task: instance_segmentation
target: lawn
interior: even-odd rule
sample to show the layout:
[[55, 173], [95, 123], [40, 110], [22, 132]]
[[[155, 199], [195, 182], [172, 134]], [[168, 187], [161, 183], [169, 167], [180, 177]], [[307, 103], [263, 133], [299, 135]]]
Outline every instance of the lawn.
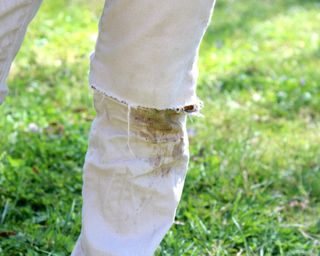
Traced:
[[[218, 0], [211, 24], [202, 44], [199, 61], [200, 73], [198, 93], [205, 103], [202, 117], [190, 117], [189, 126], [191, 162], [182, 200], [178, 210], [175, 223], [155, 255], [315, 255], [320, 255], [320, 1], [304, 0], [268, 0], [264, 1], [248, 0]], [[82, 169], [90, 125], [94, 117], [92, 102], [92, 93], [88, 88], [87, 76], [90, 52], [94, 49], [99, 16], [103, 4], [101, 0], [90, 1], [78, 0], [45, 1], [29, 30], [26, 39], [13, 67], [9, 81], [10, 94], [0, 112], [0, 255], [69, 255], [80, 230]]]

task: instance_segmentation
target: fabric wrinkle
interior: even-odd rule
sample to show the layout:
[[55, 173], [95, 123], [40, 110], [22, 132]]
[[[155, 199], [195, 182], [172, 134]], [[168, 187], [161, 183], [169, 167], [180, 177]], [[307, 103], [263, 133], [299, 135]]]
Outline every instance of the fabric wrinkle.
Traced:
[[[102, 251], [110, 252], [110, 255], [151, 255], [168, 229], [172, 224], [177, 205], [177, 201], [180, 197], [182, 188], [180, 181], [184, 179], [189, 155], [186, 146], [186, 130], [184, 129], [187, 113], [179, 113], [174, 110], [162, 110], [142, 108], [134, 108], [111, 98], [95, 92], [94, 97], [97, 114], [90, 133], [90, 140], [84, 168], [84, 210], [83, 229], [81, 238], [88, 255], [103, 255]], [[128, 151], [128, 129], [130, 138], [130, 147], [134, 153], [134, 157], [130, 154], [121, 154]], [[111, 244], [103, 244], [102, 241], [108, 238], [114, 242]], [[110, 113], [109, 119], [103, 114], [105, 107]], [[126, 243], [126, 247], [119, 249], [118, 245]], [[95, 231], [95, 241], [89, 239]], [[100, 238], [99, 233], [105, 235]], [[94, 155], [88, 152], [95, 151]], [[100, 223], [98, 227], [94, 222]]]

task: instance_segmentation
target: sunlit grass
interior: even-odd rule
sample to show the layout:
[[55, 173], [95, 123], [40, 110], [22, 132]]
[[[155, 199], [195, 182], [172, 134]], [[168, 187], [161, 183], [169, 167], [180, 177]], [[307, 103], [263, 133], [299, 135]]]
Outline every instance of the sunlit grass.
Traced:
[[[240, 1], [218, 0], [212, 23], [202, 45], [200, 60], [199, 96], [205, 101], [204, 118], [193, 118], [189, 120], [191, 155], [190, 168], [181, 204], [177, 213], [176, 222], [157, 251], [157, 255], [319, 255], [320, 245], [320, 82], [320, 6], [318, 1], [279, 0], [269, 1], [244, 0]], [[10, 95], [0, 110], [0, 255], [69, 255], [80, 230], [81, 188], [81, 174], [90, 123], [94, 116], [87, 79], [89, 55], [94, 48], [98, 20], [103, 1], [59, 1], [45, 2], [37, 18], [32, 24], [25, 42], [17, 58], [10, 77]]]

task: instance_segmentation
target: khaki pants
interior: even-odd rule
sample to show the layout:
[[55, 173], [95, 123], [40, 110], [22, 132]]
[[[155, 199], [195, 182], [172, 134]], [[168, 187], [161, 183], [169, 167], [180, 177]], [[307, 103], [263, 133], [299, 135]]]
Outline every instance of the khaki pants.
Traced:
[[[177, 206], [181, 196], [189, 158], [188, 141], [186, 130], [186, 115], [199, 111], [200, 103], [196, 95], [197, 61], [199, 46], [211, 16], [214, 0], [165, 0], [161, 1], [149, 0], [107, 0], [99, 25], [99, 34], [94, 54], [91, 54], [90, 85], [94, 90], [94, 103], [97, 114], [90, 131], [89, 144], [84, 167], [82, 230], [72, 255], [98, 256], [103, 255], [152, 255], [173, 222]], [[12, 62], [22, 42], [28, 25], [40, 6], [42, 0], [0, 0], [0, 103], [8, 91], [5, 83]]]

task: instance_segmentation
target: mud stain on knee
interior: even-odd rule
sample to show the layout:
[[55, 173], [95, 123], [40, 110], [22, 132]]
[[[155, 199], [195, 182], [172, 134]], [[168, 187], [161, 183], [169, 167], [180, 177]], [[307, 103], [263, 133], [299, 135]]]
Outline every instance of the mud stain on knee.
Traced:
[[185, 113], [179, 113], [173, 110], [140, 109], [131, 109], [130, 124], [131, 131], [140, 139], [145, 142], [147, 147], [151, 149], [152, 153], [147, 160], [152, 168], [153, 175], [164, 177], [170, 175], [175, 168], [178, 161], [180, 161], [184, 154], [185, 136], [184, 124], [185, 120]]
[[139, 136], [145, 140], [152, 143], [165, 142], [171, 142], [179, 140], [183, 137], [183, 131], [181, 122], [181, 118], [183, 114], [170, 110], [141, 109], [134, 109], [132, 112], [132, 126], [136, 131]]

